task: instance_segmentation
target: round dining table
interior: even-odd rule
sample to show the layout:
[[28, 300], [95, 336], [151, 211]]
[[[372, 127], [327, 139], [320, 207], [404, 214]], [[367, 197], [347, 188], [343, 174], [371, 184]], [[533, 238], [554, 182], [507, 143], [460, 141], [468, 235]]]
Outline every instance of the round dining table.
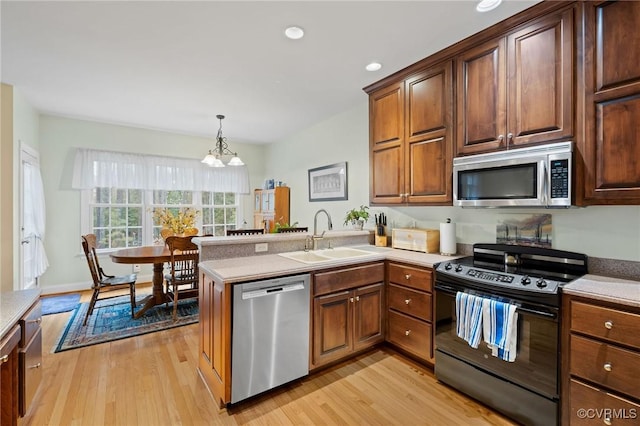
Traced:
[[163, 286], [164, 278], [163, 274], [164, 268], [164, 262], [171, 262], [171, 255], [170, 251], [166, 245], [155, 245], [153, 246], [147, 246], [128, 248], [119, 250], [110, 254], [111, 260], [116, 263], [129, 264], [153, 264], [153, 276], [152, 281], [153, 287], [152, 294], [147, 297], [142, 301], [144, 306], [134, 313], [134, 318], [138, 318], [144, 314], [147, 310], [153, 307], [170, 301], [164, 291]]

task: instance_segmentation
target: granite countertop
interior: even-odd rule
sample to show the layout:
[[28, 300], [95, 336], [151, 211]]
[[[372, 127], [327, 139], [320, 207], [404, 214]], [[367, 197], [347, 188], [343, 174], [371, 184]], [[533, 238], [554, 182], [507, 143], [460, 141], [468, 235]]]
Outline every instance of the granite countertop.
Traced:
[[568, 284], [563, 287], [563, 293], [590, 298], [598, 300], [617, 303], [623, 305], [640, 308], [640, 281], [621, 279], [588, 274]]
[[204, 261], [199, 266], [217, 280], [234, 283], [271, 278], [284, 275], [302, 274], [342, 266], [355, 265], [375, 261], [391, 260], [409, 263], [419, 266], [431, 267], [436, 263], [457, 258], [461, 256], [442, 256], [438, 254], [433, 254], [367, 245], [355, 245], [350, 247], [371, 251], [369, 255], [309, 264], [284, 257], [277, 254]]
[[0, 337], [7, 333], [39, 298], [41, 291], [40, 289], [31, 289], [27, 290], [24, 290], [0, 293]]

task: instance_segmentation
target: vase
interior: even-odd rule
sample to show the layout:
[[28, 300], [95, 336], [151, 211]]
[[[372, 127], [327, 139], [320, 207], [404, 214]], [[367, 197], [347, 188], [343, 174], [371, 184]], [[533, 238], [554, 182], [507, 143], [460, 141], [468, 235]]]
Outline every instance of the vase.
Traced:
[[364, 221], [359, 219], [360, 220], [352, 220], [352, 223], [354, 230], [362, 230], [364, 225]]
[[161, 236], [163, 240], [171, 236], [180, 236], [178, 237], [194, 236], [198, 234], [199, 230], [196, 228], [190, 227], [192, 228], [185, 228], [185, 230], [181, 233], [175, 233], [172, 229], [166, 228], [162, 228], [160, 231], [160, 236]]

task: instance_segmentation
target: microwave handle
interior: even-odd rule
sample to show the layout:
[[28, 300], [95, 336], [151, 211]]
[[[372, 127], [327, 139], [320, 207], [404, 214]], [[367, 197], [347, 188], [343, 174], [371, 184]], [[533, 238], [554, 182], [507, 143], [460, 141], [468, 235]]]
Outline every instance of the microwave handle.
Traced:
[[543, 173], [543, 179], [542, 198], [542, 202], [544, 206], [547, 206], [548, 202], [549, 182], [549, 177], [547, 167], [547, 163], [546, 161], [542, 161]]

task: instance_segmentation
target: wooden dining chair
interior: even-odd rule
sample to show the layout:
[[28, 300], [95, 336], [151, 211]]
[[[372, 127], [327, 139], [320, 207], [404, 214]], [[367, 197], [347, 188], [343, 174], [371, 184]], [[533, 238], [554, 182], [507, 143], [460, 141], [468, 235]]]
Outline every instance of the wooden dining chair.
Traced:
[[280, 227], [282, 228], [277, 228], [276, 232], [279, 233], [291, 233], [304, 232], [308, 232], [308, 227]]
[[199, 251], [198, 246], [191, 241], [192, 236], [182, 237], [173, 236], [167, 238], [165, 242], [169, 249], [171, 255], [170, 264], [170, 273], [165, 276], [166, 287], [165, 292], [173, 301], [173, 316], [174, 322], [177, 318], [177, 314], [178, 300], [181, 299], [198, 297], [198, 273]]
[[258, 229], [229, 229], [225, 232], [227, 236], [248, 235], [255, 235], [264, 234], [264, 229], [260, 228], [256, 228]]
[[96, 251], [97, 243], [97, 239], [95, 234], [89, 234], [81, 236], [83, 248], [91, 274], [93, 282], [92, 288], [93, 292], [85, 318], [83, 325], [86, 325], [89, 316], [92, 315], [95, 305], [98, 300], [104, 300], [122, 295], [111, 295], [101, 298], [101, 294], [128, 287], [130, 296], [131, 310], [132, 319], [134, 316], [136, 304], [135, 293], [135, 285], [137, 278], [137, 274], [132, 274], [120, 276], [108, 275], [105, 273], [100, 265]]

